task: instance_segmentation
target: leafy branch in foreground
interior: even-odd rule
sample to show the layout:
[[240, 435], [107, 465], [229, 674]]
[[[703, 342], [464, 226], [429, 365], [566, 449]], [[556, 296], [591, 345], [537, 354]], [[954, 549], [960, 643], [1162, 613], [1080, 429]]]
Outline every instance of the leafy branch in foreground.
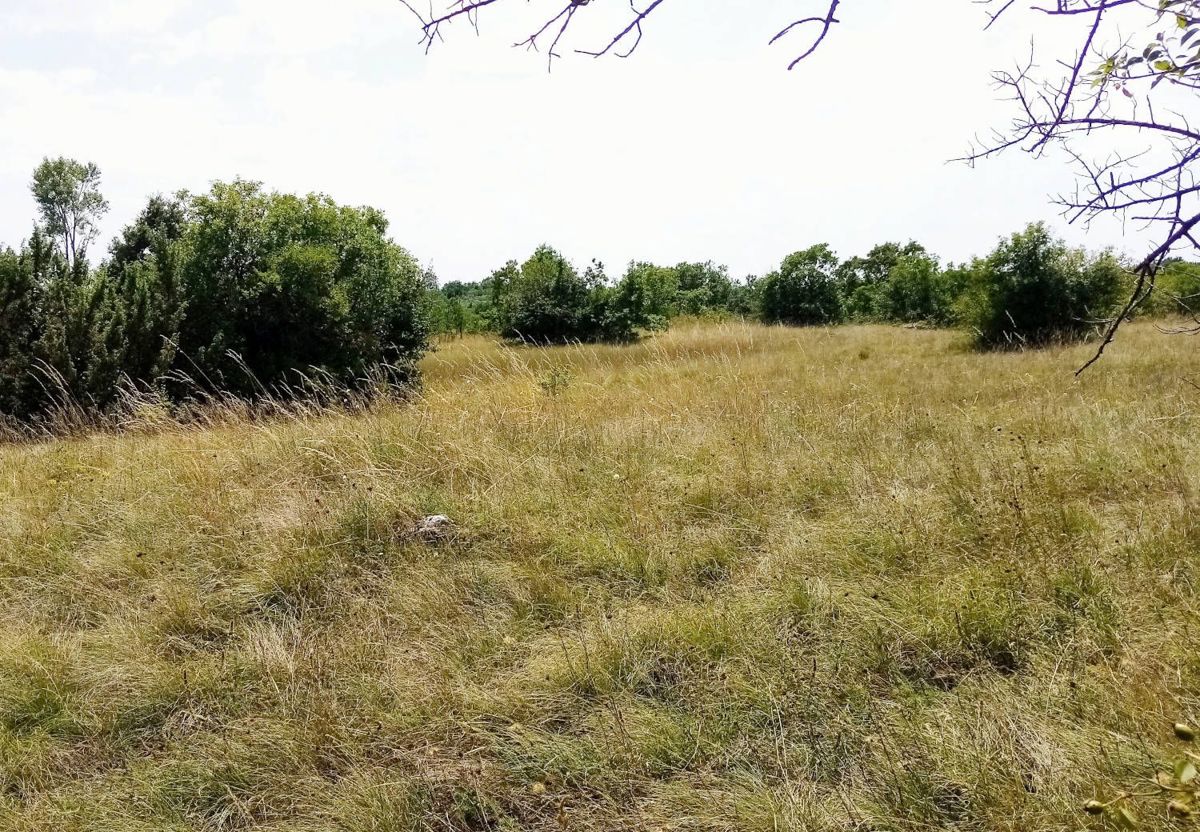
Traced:
[[[1086, 802], [1082, 808], [1090, 815], [1106, 818], [1119, 828], [1136, 829], [1140, 824], [1133, 807], [1140, 801], [1156, 797], [1166, 800], [1165, 808], [1167, 815], [1178, 819], [1191, 818], [1200, 808], [1200, 783], [1197, 778], [1200, 755], [1186, 748], [1172, 763], [1170, 771], [1158, 770], [1149, 790], [1137, 792], [1122, 792], [1107, 801], [1093, 799]], [[1196, 739], [1195, 729], [1184, 723], [1176, 723], [1173, 728], [1174, 734], [1180, 741], [1190, 744]]]

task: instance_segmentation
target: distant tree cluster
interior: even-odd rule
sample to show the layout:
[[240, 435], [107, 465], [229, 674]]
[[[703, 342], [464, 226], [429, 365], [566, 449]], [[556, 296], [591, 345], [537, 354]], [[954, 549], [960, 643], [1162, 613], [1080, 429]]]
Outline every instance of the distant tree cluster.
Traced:
[[401, 380], [409, 377], [428, 340], [422, 272], [414, 257], [386, 237], [387, 221], [376, 209], [343, 206], [322, 195], [296, 196], [268, 192], [255, 182], [216, 183], [208, 193], [152, 197], [140, 215], [113, 241], [104, 260], [93, 269], [86, 255], [107, 204], [99, 192], [100, 174], [95, 166], [58, 158], [41, 163], [32, 184], [41, 220], [19, 249], [0, 249], [0, 415], [28, 421], [64, 406], [100, 412], [112, 407], [122, 390], [154, 390], [168, 400], [204, 393], [227, 393], [247, 397], [299, 389], [315, 378], [351, 388], [382, 367]]
[[[434, 330], [444, 333], [495, 331], [508, 338], [541, 343], [572, 341], [629, 341], [641, 330], [661, 329], [677, 316], [756, 318], [767, 323], [806, 326], [861, 322], [965, 327], [982, 348], [1034, 345], [1085, 337], [1114, 312], [1129, 284], [1127, 272], [1111, 253], [1089, 254], [1055, 239], [1044, 225], [1036, 224], [1001, 241], [990, 255], [963, 265], [945, 264], [916, 242], [879, 244], [864, 255], [841, 261], [826, 243], [788, 254], [777, 269], [764, 276], [733, 280], [726, 267], [707, 262], [662, 266], [633, 261], [621, 279], [610, 285], [598, 263], [581, 273], [556, 250], [543, 245], [523, 264], [512, 261], [478, 284], [451, 283], [431, 294]], [[1197, 285], [1182, 287], [1181, 297], [1200, 291], [1200, 267], [1193, 273], [1177, 267], [1180, 274], [1192, 274]], [[1158, 311], [1171, 311], [1171, 303], [1162, 303]]]
[[556, 249], [543, 244], [525, 262], [510, 261], [478, 283], [450, 282], [431, 293], [429, 304], [431, 327], [437, 333], [496, 332], [509, 339], [541, 344], [572, 342], [629, 342], [643, 332], [665, 329], [671, 319], [680, 316], [717, 317], [757, 314], [751, 284], [731, 280], [727, 268], [710, 262], [681, 263], [668, 268], [644, 262], [632, 262], [619, 280], [609, 281], [602, 263], [594, 261], [581, 272]]

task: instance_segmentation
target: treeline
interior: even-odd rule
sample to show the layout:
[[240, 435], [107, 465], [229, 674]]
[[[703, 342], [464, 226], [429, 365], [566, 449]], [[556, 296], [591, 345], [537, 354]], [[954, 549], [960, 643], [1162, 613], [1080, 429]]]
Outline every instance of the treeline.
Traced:
[[403, 382], [411, 378], [427, 345], [426, 276], [414, 257], [386, 237], [387, 221], [376, 209], [343, 206], [320, 194], [303, 197], [270, 192], [254, 182], [216, 183], [208, 193], [152, 197], [138, 217], [113, 240], [103, 261], [92, 268], [86, 253], [107, 204], [99, 192], [99, 173], [95, 167], [61, 159], [45, 161], [34, 174], [33, 189], [41, 219], [21, 247], [0, 249], [0, 415], [25, 422], [69, 410], [110, 411], [124, 393], [175, 402], [207, 396], [325, 395], [354, 388], [381, 376]]
[[[511, 262], [478, 283], [450, 282], [429, 294], [431, 328], [438, 333], [492, 332], [537, 343], [632, 339], [640, 331], [660, 329], [677, 316], [753, 318], [767, 323], [805, 326], [865, 322], [965, 328], [981, 348], [1030, 346], [1085, 337], [1117, 311], [1130, 289], [1127, 270], [1111, 252], [1090, 253], [1055, 238], [1043, 224], [1034, 224], [1000, 241], [990, 254], [962, 264], [945, 263], [919, 243], [883, 243], [863, 255], [840, 261], [828, 245], [818, 245], [790, 254], [769, 274], [734, 280], [725, 267], [709, 262], [664, 266], [634, 261], [617, 281], [607, 281], [602, 266], [595, 262], [581, 273], [556, 250], [543, 245], [524, 263]], [[1159, 277], [1159, 291], [1140, 313], [1189, 312], [1189, 298], [1200, 297], [1200, 265], [1175, 261]]]
[[[828, 325], [851, 321], [964, 327], [983, 348], [1038, 344], [1086, 336], [1113, 313], [1128, 292], [1126, 271], [1113, 255], [1070, 248], [1038, 224], [1003, 239], [989, 255], [963, 264], [945, 264], [918, 243], [886, 243], [842, 262], [826, 244], [792, 253], [770, 274], [737, 279], [713, 262], [684, 262], [670, 267], [635, 261], [615, 280], [595, 261], [581, 270], [550, 246], [541, 246], [524, 262], [510, 261], [478, 283], [451, 282], [439, 287], [435, 276], [387, 235], [387, 221], [378, 209], [340, 205], [324, 195], [297, 196], [272, 192], [251, 181], [216, 182], [207, 193], [152, 197], [93, 267], [87, 253], [106, 209], [97, 167], [62, 158], [44, 161], [33, 174], [32, 191], [40, 214], [31, 235], [17, 248], [0, 248], [0, 421], [35, 422], [64, 413], [111, 413], [127, 401], [160, 403], [167, 408], [229, 396], [244, 400], [343, 397], [379, 382], [407, 384], [432, 333], [493, 332], [512, 340], [541, 345], [579, 341], [629, 342], [682, 316], [752, 318], [775, 324]], [[1175, 262], [1159, 278], [1160, 290], [1142, 313], [1190, 312], [1191, 299], [1200, 298], [1200, 265]]]

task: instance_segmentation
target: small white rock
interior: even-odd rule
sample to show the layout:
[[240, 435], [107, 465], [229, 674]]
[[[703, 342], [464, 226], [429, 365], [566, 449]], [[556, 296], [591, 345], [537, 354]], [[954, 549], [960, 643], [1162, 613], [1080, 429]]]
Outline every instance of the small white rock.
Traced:
[[431, 515], [423, 518], [414, 529], [414, 535], [426, 543], [434, 543], [446, 540], [453, 535], [455, 527], [450, 518], [444, 515]]

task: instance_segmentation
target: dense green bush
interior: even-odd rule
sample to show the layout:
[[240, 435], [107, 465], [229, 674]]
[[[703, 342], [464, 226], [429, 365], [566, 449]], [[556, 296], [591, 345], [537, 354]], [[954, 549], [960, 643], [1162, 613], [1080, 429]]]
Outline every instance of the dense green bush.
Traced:
[[679, 273], [677, 269], [657, 266], [643, 261], [629, 264], [625, 275], [619, 285], [620, 305], [647, 328], [654, 329], [665, 328], [670, 319], [679, 313]]
[[599, 286], [592, 274], [583, 275], [558, 252], [549, 246], [543, 244], [521, 266], [511, 261], [492, 275], [500, 333], [503, 337], [539, 343], [561, 343], [573, 340], [591, 340], [594, 333], [592, 294]]
[[962, 306], [965, 323], [974, 330], [978, 343], [985, 347], [1036, 345], [1086, 336], [1095, 330], [1097, 322], [1111, 316], [1120, 302], [1126, 283], [1125, 271], [1110, 252], [1091, 256], [1081, 249], [1072, 249], [1053, 237], [1043, 224], [1033, 224], [1000, 243], [992, 253], [978, 265]]
[[34, 350], [41, 334], [45, 263], [38, 261], [48, 256], [48, 246], [39, 233], [35, 233], [31, 243], [18, 252], [8, 248], [0, 251], [0, 413], [21, 417], [28, 415], [29, 404], [35, 397]]
[[880, 294], [889, 278], [893, 269], [903, 257], [915, 257], [925, 255], [927, 251], [919, 243], [911, 242], [904, 245], [891, 242], [875, 246], [863, 257], [851, 257], [837, 267], [837, 274], [843, 299], [843, 306], [847, 318], [860, 321], [887, 319], [880, 307]]
[[1156, 277], [1154, 293], [1142, 305], [1139, 313], [1151, 315], [1182, 315], [1193, 317], [1200, 315], [1200, 263], [1190, 262], [1176, 259], [1166, 262]]
[[761, 281], [756, 275], [749, 275], [740, 282], [735, 282], [730, 296], [728, 310], [731, 314], [746, 318], [757, 316], [761, 309]]
[[795, 325], [821, 325], [839, 323], [845, 317], [841, 290], [836, 273], [838, 263], [836, 257], [827, 245], [821, 244], [792, 254], [784, 259], [779, 269], [762, 278], [759, 289], [762, 318], [769, 323], [783, 323]]
[[429, 293], [427, 301], [432, 330], [439, 333], [453, 333], [493, 331], [535, 342], [555, 343], [565, 340], [631, 340], [639, 330], [662, 329], [676, 316], [724, 317], [729, 315], [752, 316], [758, 315], [758, 295], [753, 276], [742, 283], [730, 280], [726, 267], [708, 263], [682, 263], [670, 268], [643, 261], [630, 262], [623, 278], [614, 285], [603, 278], [603, 273], [593, 266], [593, 281], [578, 273], [562, 255], [544, 246], [525, 265], [513, 260], [478, 283], [451, 282]]
[[641, 270], [633, 269], [616, 287], [608, 284], [602, 265], [594, 261], [582, 274], [554, 248], [543, 244], [522, 265], [512, 261], [492, 274], [486, 282], [492, 295], [498, 330], [503, 337], [538, 344], [605, 341], [623, 342], [635, 339], [639, 330], [662, 325], [661, 302], [655, 282]]
[[34, 186], [43, 218], [68, 216], [68, 220], [45, 221], [19, 250], [0, 249], [0, 416], [27, 420], [50, 411], [102, 411], [113, 405], [124, 387], [154, 388], [182, 396], [202, 390], [251, 396], [293, 393], [302, 373], [342, 386], [355, 386], [382, 365], [395, 378], [409, 378], [426, 342], [423, 272], [409, 254], [386, 238], [386, 221], [376, 209], [340, 206], [325, 196], [298, 197], [266, 192], [259, 184], [241, 181], [214, 185], [209, 194], [155, 197], [113, 243], [107, 259], [92, 269], [85, 254], [100, 212], [108, 205], [98, 193], [99, 173], [95, 166], [47, 159], [35, 175]]
[[734, 292], [734, 284], [729, 276], [727, 266], [706, 262], [680, 263], [673, 268], [676, 279], [676, 294], [673, 304], [677, 315], [705, 316], [729, 311], [731, 298]]
[[174, 198], [152, 197], [137, 219], [123, 230], [110, 246], [110, 258], [104, 266], [105, 280], [115, 291], [115, 300], [122, 310], [123, 328], [121, 366], [128, 377], [144, 381], [160, 379], [171, 370], [177, 351], [185, 303], [180, 272], [184, 257], [181, 241], [187, 226], [186, 210], [182, 195]]
[[215, 184], [210, 192], [190, 199], [188, 228], [182, 239], [186, 253], [182, 280], [188, 308], [180, 329], [180, 347], [204, 378], [221, 389], [248, 394], [278, 382], [294, 381], [292, 372], [315, 369], [349, 385], [383, 363], [404, 371], [426, 348], [423, 271], [412, 256], [386, 238], [387, 221], [377, 209], [341, 206], [321, 194], [302, 197], [267, 192], [257, 183], [239, 181]]
[[89, 272], [85, 260], [77, 260], [70, 268], [55, 254], [42, 300], [40, 334], [35, 350], [35, 365], [31, 370], [53, 405], [67, 406], [74, 402], [87, 408], [106, 408], [115, 398], [123, 369], [121, 365], [125, 316], [120, 297], [104, 271]]
[[927, 323], [935, 325], [948, 325], [954, 322], [956, 302], [964, 287], [958, 272], [942, 270], [935, 257], [922, 253], [902, 255], [892, 267], [886, 280], [878, 286], [875, 303], [877, 316], [884, 321], [903, 323]]

